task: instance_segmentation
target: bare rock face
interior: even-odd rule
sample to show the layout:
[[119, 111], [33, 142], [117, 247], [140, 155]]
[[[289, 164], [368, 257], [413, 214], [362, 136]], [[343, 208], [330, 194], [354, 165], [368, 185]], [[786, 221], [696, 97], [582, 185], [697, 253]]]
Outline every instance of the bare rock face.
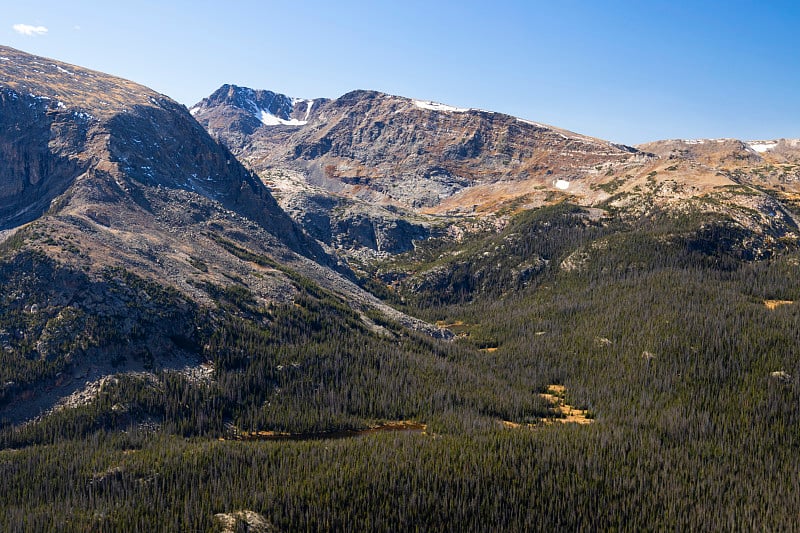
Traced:
[[665, 140], [648, 143], [638, 146], [642, 150], [653, 153], [662, 158], [681, 159], [712, 165], [733, 164], [743, 165], [748, 164], [757, 164], [763, 162], [763, 158], [745, 142], [735, 139], [699, 139], [697, 140]]
[[235, 533], [241, 531], [245, 531], [249, 533], [271, 533], [279, 531], [276, 527], [269, 522], [261, 515], [255, 512], [248, 510], [243, 510], [230, 513], [220, 513], [213, 515], [220, 527], [223, 533]]
[[[353, 91], [331, 101], [318, 100], [301, 121], [285, 112], [282, 121], [256, 121], [251, 129], [238, 128], [224, 117], [245, 115], [256, 118], [264, 104], [255, 105], [260, 92], [238, 89], [245, 101], [225, 87], [193, 108], [194, 116], [226, 145], [273, 190], [280, 204], [315, 237], [347, 254], [360, 249], [378, 252], [380, 242], [404, 242], [383, 250], [408, 250], [414, 239], [392, 237], [392, 232], [434, 236], [438, 224], [471, 224], [473, 220], [502, 219], [504, 213], [558, 202], [565, 198], [586, 207], [610, 207], [629, 220], [661, 211], [680, 217], [691, 211], [727, 214], [746, 232], [752, 232], [769, 247], [774, 240], [789, 238], [797, 232], [797, 220], [783, 202], [800, 200], [800, 140], [743, 141], [734, 139], [661, 140], [632, 148], [498, 113], [394, 96], [372, 91]], [[274, 177], [282, 172], [297, 177], [290, 183]], [[297, 101], [265, 92], [274, 101]], [[391, 217], [378, 211], [393, 208]]]
[[308, 100], [289, 97], [285, 95], [264, 90], [258, 90], [226, 84], [192, 108], [191, 113], [201, 120], [212, 136], [225, 140], [229, 147], [239, 151], [245, 146], [250, 136], [263, 127], [270, 126], [298, 127], [306, 124], [328, 100], [324, 99]]
[[414, 242], [426, 239], [431, 235], [431, 230], [424, 220], [409, 212], [401, 211], [391, 206], [372, 205], [362, 201], [310, 191], [306, 193], [297, 192], [290, 195], [278, 195], [279, 204], [297, 221], [302, 225], [311, 236], [336, 249], [356, 250], [362, 248], [385, 254], [398, 254], [413, 249]]
[[10, 228], [35, 219], [51, 208], [75, 207], [90, 202], [116, 202], [132, 200], [145, 210], [143, 188], [182, 189], [213, 199], [226, 208], [258, 222], [292, 250], [325, 262], [325, 254], [280, 208], [261, 182], [249, 172], [225, 149], [213, 141], [181, 105], [144, 87], [103, 74], [29, 55], [7, 48], [0, 48], [0, 68], [4, 81], [0, 88], [0, 153], [5, 163], [0, 173], [0, 229]]

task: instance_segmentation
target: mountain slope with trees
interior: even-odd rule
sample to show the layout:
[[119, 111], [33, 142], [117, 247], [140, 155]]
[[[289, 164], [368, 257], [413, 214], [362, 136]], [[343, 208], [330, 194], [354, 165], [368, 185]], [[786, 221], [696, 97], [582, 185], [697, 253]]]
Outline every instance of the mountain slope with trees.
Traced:
[[[11, 531], [102, 531], [339, 530], [794, 530], [800, 501], [800, 356], [800, 276], [793, 144], [670, 141], [629, 149], [534, 125], [527, 129], [516, 119], [361, 91], [333, 101], [300, 100], [227, 88], [214, 102], [241, 106], [213, 119], [232, 129], [257, 112], [251, 133], [224, 148], [182, 106], [137, 84], [2, 47], [0, 113], [0, 225], [0, 529]], [[386, 131], [413, 133], [432, 152], [386, 155], [430, 189], [444, 183], [414, 165], [451, 154], [460, 168], [476, 172], [468, 187], [433, 206], [425, 194], [405, 205], [376, 202], [373, 193], [396, 194], [386, 175], [357, 190], [339, 175], [314, 183], [315, 159], [339, 166], [358, 157], [380, 167], [380, 142], [363, 135], [385, 106], [401, 118]], [[519, 126], [516, 148], [545, 136], [562, 142], [542, 159], [576, 173], [527, 178], [484, 152], [459, 153], [464, 144], [452, 137], [456, 121], [497, 133]], [[287, 151], [245, 155], [243, 145], [306, 146], [288, 167]], [[291, 185], [313, 194], [318, 211], [298, 199], [289, 217], [282, 209]], [[474, 209], [449, 212], [453, 197], [495, 191]], [[356, 240], [368, 248], [391, 236], [403, 244], [367, 254], [340, 253]], [[567, 150], [578, 145], [604, 151], [596, 168]], [[326, 212], [346, 211], [323, 231]], [[208, 101], [194, 116], [212, 112]], [[576, 411], [584, 424], [569, 423]]]

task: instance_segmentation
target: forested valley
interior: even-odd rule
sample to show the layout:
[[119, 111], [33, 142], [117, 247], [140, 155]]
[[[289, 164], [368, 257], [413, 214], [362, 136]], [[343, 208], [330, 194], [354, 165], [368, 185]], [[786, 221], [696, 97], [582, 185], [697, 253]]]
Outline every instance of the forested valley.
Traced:
[[[751, 261], [739, 255], [725, 219], [706, 214], [679, 218], [657, 213], [636, 221], [611, 217], [597, 220], [576, 206], [562, 204], [521, 213], [500, 233], [475, 234], [460, 244], [430, 241], [413, 252], [374, 266], [362, 283], [411, 314], [449, 327], [456, 337], [442, 341], [411, 331], [374, 311], [363, 317], [338, 296], [294, 273], [300, 295], [292, 305], [258, 306], [246, 286], [205, 287], [219, 305], [215, 310], [191, 309], [185, 320], [211, 324], [189, 348], [214, 369], [212, 375], [197, 379], [157, 365], [149, 373], [120, 375], [105, 381], [95, 401], [20, 425], [6, 424], [0, 433], [1, 528], [6, 531], [211, 531], [220, 529], [219, 513], [256, 512], [277, 530], [599, 530], [794, 530], [800, 505], [800, 360], [796, 351], [800, 341], [799, 250], [784, 245], [766, 260]], [[70, 361], [44, 363], [3, 355], [4, 384], [68, 367]], [[541, 395], [550, 385], [564, 385], [565, 403], [587, 412], [588, 424], [558, 423], [565, 416]], [[1, 317], [5, 329], [36, 328], [29, 315], [9, 310]], [[125, 273], [126, 282], [168, 303], [175, 297]], [[258, 255], [233, 245], [231, 252], [258, 262]], [[114, 325], [93, 324], [97, 336]]]

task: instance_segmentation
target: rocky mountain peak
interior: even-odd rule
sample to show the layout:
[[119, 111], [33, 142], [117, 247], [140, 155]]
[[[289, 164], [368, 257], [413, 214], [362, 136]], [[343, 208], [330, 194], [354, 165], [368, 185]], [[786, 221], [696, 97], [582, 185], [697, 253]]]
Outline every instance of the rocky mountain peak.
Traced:
[[230, 138], [239, 133], [249, 136], [261, 128], [279, 126], [297, 128], [305, 125], [316, 116], [317, 109], [328, 100], [323, 99], [311, 100], [293, 97], [267, 90], [258, 90], [229, 84], [225, 84], [211, 95], [191, 108], [190, 112], [200, 122], [224, 138]]
[[369, 101], [381, 98], [393, 98], [389, 95], [378, 91], [371, 90], [357, 89], [348, 92], [338, 98], [334, 99], [333, 104], [336, 107], [344, 107], [351, 106], [363, 101]]
[[[284, 212], [263, 182], [209, 135], [184, 106], [135, 83], [5, 48], [0, 49], [0, 216], [0, 286], [14, 288], [0, 313], [5, 329], [12, 319], [17, 333], [12, 342], [3, 328], [4, 354], [12, 353], [16, 361], [59, 359], [58, 369], [101, 380], [107, 374], [179, 364], [188, 368], [198, 364], [210, 331], [233, 315], [265, 325], [272, 319], [271, 306], [292, 307], [293, 301], [312, 293], [315, 300], [341, 301], [362, 312], [378, 309], [394, 320], [437, 335], [439, 330], [390, 308], [354, 284], [350, 270], [331, 255]], [[0, 393], [0, 420], [23, 420], [53, 406], [58, 397], [72, 393], [47, 366], [47, 371]], [[232, 101], [285, 115], [290, 105], [297, 113], [298, 101], [230, 87], [226, 90]], [[37, 314], [35, 320], [18, 320], [22, 311]], [[379, 327], [364, 316], [364, 326]]]
[[771, 140], [758, 140], [744, 141], [749, 148], [762, 156], [775, 162], [800, 162], [800, 139], [775, 139]]
[[679, 139], [655, 141], [637, 146], [641, 150], [653, 153], [662, 158], [684, 158], [704, 164], [714, 166], [724, 165], [730, 167], [776, 163], [795, 163], [800, 162], [800, 139], [749, 140], [749, 141], [730, 138], [720, 138], [718, 139]]
[[[282, 207], [319, 239], [333, 247], [394, 253], [413, 248], [415, 240], [434, 234], [445, 219], [457, 224], [459, 216], [483, 220], [523, 206], [541, 206], [569, 197], [587, 206], [610, 204], [636, 217], [649, 209], [671, 209], [684, 198], [703, 198], [725, 188], [748, 183], [795, 188], [800, 141], [744, 141], [733, 139], [667, 140], [630, 147], [501, 113], [391, 95], [375, 91], [356, 90], [317, 106], [315, 120], [296, 128], [242, 127], [234, 121], [221, 122], [228, 109], [208, 101], [204, 116], [194, 115], [272, 188]], [[757, 204], [732, 197], [733, 209], [775, 210], [767, 197]], [[643, 201], [642, 191], [655, 192]], [[787, 222], [782, 230], [790, 231], [794, 223]]]

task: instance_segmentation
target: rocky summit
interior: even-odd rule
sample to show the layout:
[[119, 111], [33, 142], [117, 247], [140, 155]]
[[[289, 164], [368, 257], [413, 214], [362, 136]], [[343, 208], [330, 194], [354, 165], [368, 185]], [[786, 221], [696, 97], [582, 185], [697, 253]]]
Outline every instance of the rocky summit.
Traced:
[[[575, 180], [598, 165], [627, 162], [648, 157], [635, 149], [587, 137], [498, 113], [402, 98], [372, 91], [354, 91], [334, 100], [315, 100], [314, 112], [301, 121], [263, 122], [253, 131], [236, 130], [231, 123], [220, 129], [221, 117], [230, 116], [235, 108], [257, 118], [260, 111], [247, 100], [243, 103], [232, 95], [224, 100], [212, 96], [191, 109], [197, 119], [239, 154], [258, 172], [283, 167], [305, 173], [310, 183], [350, 197], [420, 212], [442, 212], [469, 189], [505, 181], [523, 182], [535, 179], [541, 184]], [[244, 143], [237, 141], [243, 133], [248, 140]], [[280, 96], [281, 101], [292, 101], [288, 97]]]
[[[596, 167], [624, 169], [650, 159], [650, 155], [622, 146], [494, 112], [458, 108], [433, 102], [414, 100], [371, 91], [354, 91], [334, 100], [317, 99], [301, 120], [259, 121], [262, 108], [254, 104], [257, 91], [225, 86], [193, 108], [192, 114], [269, 185], [284, 208], [315, 237], [348, 255], [365, 250], [394, 254], [412, 249], [413, 243], [439, 233], [457, 217], [492, 214], [513, 200], [540, 206], [550, 194], [595, 172]], [[274, 98], [283, 102], [298, 101], [282, 95]]]

